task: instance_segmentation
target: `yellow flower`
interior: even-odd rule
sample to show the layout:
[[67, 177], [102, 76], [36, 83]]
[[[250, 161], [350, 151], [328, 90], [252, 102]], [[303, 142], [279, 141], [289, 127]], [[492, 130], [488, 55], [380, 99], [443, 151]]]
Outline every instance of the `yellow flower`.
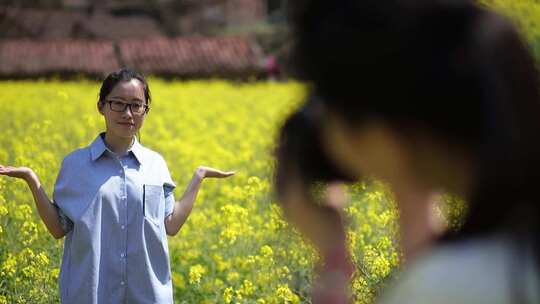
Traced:
[[226, 304], [231, 303], [233, 299], [233, 291], [232, 287], [229, 287], [225, 289], [223, 293], [223, 299]]
[[6, 216], [8, 213], [8, 211], [7, 206], [6, 208], [3, 204], [2, 206], [2, 200], [0, 200], [0, 216]]
[[265, 246], [261, 247], [261, 253], [264, 257], [269, 258], [271, 258], [273, 255], [273, 251], [271, 247], [267, 245], [263, 245]]
[[51, 278], [53, 281], [57, 281], [59, 277], [60, 271], [60, 269], [59, 268], [55, 268], [51, 270]]
[[245, 295], [249, 296], [253, 294], [255, 290], [254, 286], [252, 282], [248, 280], [244, 280], [241, 289], [242, 287], [242, 291]]
[[286, 303], [300, 303], [300, 298], [295, 294], [291, 291], [287, 285], [280, 285], [277, 290], [276, 293], [277, 298], [281, 300]]
[[17, 261], [15, 257], [12, 254], [8, 253], [8, 255], [6, 259], [2, 264], [1, 266], [0, 273], [3, 277], [11, 277], [15, 275], [17, 265]]
[[227, 274], [227, 281], [231, 283], [233, 283], [239, 280], [240, 276], [241, 275], [237, 272], [233, 271]]
[[49, 265], [49, 259], [47, 255], [43, 252], [40, 252], [36, 257], [36, 261], [35, 261], [37, 265], [44, 267]]
[[206, 271], [206, 270], [202, 265], [198, 264], [191, 267], [190, 266], [189, 275], [189, 283], [192, 284], [199, 284], [204, 273], [205, 275]]

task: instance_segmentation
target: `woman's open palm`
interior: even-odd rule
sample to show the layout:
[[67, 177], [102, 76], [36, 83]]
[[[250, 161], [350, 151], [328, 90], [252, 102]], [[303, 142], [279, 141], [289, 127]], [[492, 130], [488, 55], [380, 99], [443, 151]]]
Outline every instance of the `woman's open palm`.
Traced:
[[235, 174], [235, 172], [233, 171], [227, 171], [227, 172], [217, 169], [209, 167], [203, 166], [199, 166], [197, 169], [197, 174], [203, 178], [224, 178], [229, 177]]
[[0, 164], [0, 175], [5, 175], [11, 177], [19, 178], [24, 179], [31, 175], [32, 171], [33, 170], [27, 167], [23, 167], [5, 166]]

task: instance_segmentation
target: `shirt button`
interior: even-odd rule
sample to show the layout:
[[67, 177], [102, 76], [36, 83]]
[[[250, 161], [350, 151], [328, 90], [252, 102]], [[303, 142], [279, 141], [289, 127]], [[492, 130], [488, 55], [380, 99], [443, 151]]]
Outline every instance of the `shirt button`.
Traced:
[[121, 228], [122, 230], [125, 229], [125, 225], [121, 225]]
[[125, 254], [123, 253], [121, 253], [120, 257], [121, 255], [121, 258], [124, 258]]
[[120, 284], [123, 285], [126, 283], [123, 281], [122, 280]]

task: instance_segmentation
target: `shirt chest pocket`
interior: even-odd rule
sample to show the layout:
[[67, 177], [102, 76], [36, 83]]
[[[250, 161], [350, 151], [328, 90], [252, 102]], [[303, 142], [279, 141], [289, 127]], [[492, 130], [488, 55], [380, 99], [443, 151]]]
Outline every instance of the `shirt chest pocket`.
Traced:
[[164, 208], [165, 202], [163, 186], [161, 185], [149, 185], [147, 184], [143, 186], [143, 213], [145, 218], [150, 220], [159, 226], [164, 220]]

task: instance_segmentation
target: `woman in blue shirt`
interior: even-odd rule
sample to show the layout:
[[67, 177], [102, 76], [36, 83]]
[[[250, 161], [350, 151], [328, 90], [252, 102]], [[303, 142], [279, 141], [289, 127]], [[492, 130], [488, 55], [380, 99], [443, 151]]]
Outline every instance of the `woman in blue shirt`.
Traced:
[[106, 132], [99, 135], [89, 146], [76, 150], [65, 157], [58, 176], [51, 202], [34, 171], [26, 167], [0, 167], [0, 174], [24, 179], [31, 190], [40, 216], [51, 234], [58, 239], [66, 236], [60, 278], [61, 302], [67, 303], [173, 303], [173, 298], [167, 240], [166, 235], [175, 235], [189, 216], [202, 181], [206, 177], [228, 177], [234, 173], [201, 166], [197, 168], [190, 183], [181, 199], [175, 202], [173, 191], [175, 187], [165, 162], [161, 155], [141, 145], [136, 137], [149, 111], [151, 98], [148, 85], [143, 76], [129, 69], [122, 69], [109, 75], [102, 84], [97, 105], [106, 122]]

